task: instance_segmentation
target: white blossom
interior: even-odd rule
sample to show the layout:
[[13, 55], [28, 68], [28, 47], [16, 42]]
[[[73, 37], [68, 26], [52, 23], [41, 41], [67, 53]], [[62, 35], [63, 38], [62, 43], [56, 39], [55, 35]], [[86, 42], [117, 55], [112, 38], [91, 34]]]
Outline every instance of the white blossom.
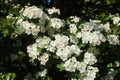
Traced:
[[90, 19], [90, 22], [96, 23], [100, 23], [102, 21], [98, 20], [94, 20]]
[[93, 45], [94, 46], [102, 44], [101, 43], [106, 41], [106, 39], [102, 33], [101, 32], [104, 28], [105, 26], [106, 28], [105, 29], [108, 31], [110, 30], [109, 25], [108, 23], [104, 25], [102, 25], [102, 26], [98, 24], [95, 22], [87, 22], [85, 23], [80, 26], [81, 30], [81, 32], [78, 32], [76, 35], [77, 38], [81, 38], [82, 42], [83, 43], [87, 43], [85, 44], [89, 43]]
[[39, 28], [41, 27], [39, 26], [38, 26], [31, 22], [31, 23], [27, 21], [22, 21], [22, 19], [21, 19], [17, 21], [17, 25], [20, 25], [17, 27], [20, 27], [24, 29], [24, 32], [28, 34], [29, 36], [31, 34], [35, 36], [40, 32]]
[[67, 60], [70, 56], [71, 58], [72, 53], [73, 54], [79, 55], [82, 51], [83, 50], [80, 50], [78, 46], [74, 45], [70, 45], [72, 46], [67, 46], [63, 48], [59, 48], [56, 53], [56, 55], [60, 57], [63, 61]]
[[49, 59], [49, 55], [47, 53], [43, 53], [43, 55], [38, 58], [38, 59], [42, 65], [45, 65], [46, 63]]
[[43, 11], [39, 8], [35, 6], [30, 6], [32, 7], [25, 7], [25, 9], [24, 9], [22, 14], [30, 19], [32, 19], [41, 18], [43, 13]]
[[14, 0], [3, 0], [5, 4], [8, 4]]
[[82, 23], [83, 27], [81, 30], [82, 32], [86, 31], [89, 32], [87, 31], [92, 31], [93, 30], [95, 25], [97, 24], [93, 22], [87, 22], [83, 24]]
[[75, 45], [71, 45], [70, 48], [72, 52], [73, 50], [73, 54], [74, 52], [77, 56], [78, 55], [82, 52], [82, 49], [81, 51], [79, 47]]
[[77, 37], [75, 36], [70, 36], [70, 42], [74, 43], [76, 46], [79, 42], [79, 41]]
[[93, 46], [97, 45], [100, 45], [101, 43], [106, 41], [105, 36], [104, 38], [103, 34], [98, 31], [91, 32], [87, 31], [89, 32], [82, 32], [82, 42], [85, 43], [89, 43], [95, 45]]
[[73, 78], [70, 80], [79, 80], [74, 78]]
[[79, 22], [80, 18], [76, 16], [70, 16], [70, 17], [72, 20], [71, 21], [76, 23]]
[[52, 14], [57, 13], [59, 16], [60, 14], [60, 10], [55, 8], [56, 7], [51, 7], [53, 8], [50, 8], [46, 11], [48, 11], [48, 14]]
[[18, 18], [17, 23], [16, 21], [16, 25], [21, 25], [19, 24], [23, 22], [23, 19], [22, 18]]
[[106, 41], [105, 36], [104, 38], [103, 34], [98, 31], [95, 31], [91, 34], [92, 40], [88, 42], [92, 43], [95, 47], [95, 45], [100, 45], [101, 43]]
[[84, 63], [91, 65], [92, 65], [97, 62], [97, 61], [96, 57], [91, 53], [87, 52], [84, 54]]
[[114, 80], [114, 78], [116, 75], [115, 70], [112, 68], [110, 68], [107, 74], [103, 79], [104, 80]]
[[59, 29], [64, 26], [64, 21], [58, 18], [54, 18], [50, 19], [50, 26], [56, 29]]
[[119, 44], [119, 40], [117, 35], [111, 34], [106, 36], [108, 37], [107, 38], [110, 44], [116, 45]]
[[73, 52], [70, 48], [70, 46], [67, 46], [63, 48], [57, 50], [56, 55], [58, 56], [64, 61], [68, 59], [68, 57], [72, 57], [70, 56], [74, 53]]
[[113, 24], [119, 24], [120, 20], [120, 17], [113, 17]]
[[38, 37], [36, 40], [37, 45], [38, 43], [38, 47], [43, 48], [47, 48], [51, 40], [49, 37], [45, 36], [41, 37]]
[[68, 36], [59, 34], [55, 34], [57, 35], [54, 35], [55, 39], [52, 43], [52, 45], [58, 48], [59, 50], [59, 48], [63, 48], [63, 47], [67, 46], [69, 40]]
[[45, 13], [41, 15], [43, 16], [40, 18], [38, 24], [39, 22], [40, 26], [42, 26], [44, 29], [45, 27], [47, 19], [48, 20], [50, 20], [50, 17], [46, 14]]
[[82, 32], [82, 43], [89, 43], [87, 42], [92, 41], [92, 33], [90, 32]]
[[76, 35], [77, 38], [81, 38], [82, 36], [82, 32], [78, 32]]
[[99, 71], [97, 67], [87, 66], [86, 75], [85, 73], [86, 76], [82, 79], [85, 80], [94, 80], [96, 77], [96, 73]]
[[116, 61], [114, 62], [117, 67], [119, 67], [120, 65], [119, 61]]
[[45, 77], [47, 73], [47, 69], [44, 69], [44, 70], [36, 73], [36, 77], [38, 78], [41, 77]]
[[77, 63], [76, 65], [76, 63], [77, 61], [75, 57], [73, 57], [71, 58], [65, 62], [66, 63], [62, 65], [64, 66], [66, 71], [75, 72], [76, 70]]
[[110, 23], [108, 21], [107, 23], [103, 25], [102, 23], [101, 25], [103, 29], [105, 29], [106, 32], [111, 32], [110, 25]]
[[70, 30], [69, 28], [70, 32], [71, 33], [75, 34], [77, 32], [77, 28], [75, 24], [70, 24], [69, 26]]
[[37, 49], [37, 44], [35, 42], [34, 44], [27, 46], [27, 48], [28, 56], [34, 59], [36, 59], [39, 54], [39, 53]]
[[76, 69], [80, 71], [80, 73], [84, 73], [86, 70], [87, 64], [83, 62], [77, 62], [77, 64]]
[[51, 52], [55, 52], [56, 48], [56, 47], [52, 45], [53, 43], [53, 41], [51, 41], [47, 47], [47, 50]]

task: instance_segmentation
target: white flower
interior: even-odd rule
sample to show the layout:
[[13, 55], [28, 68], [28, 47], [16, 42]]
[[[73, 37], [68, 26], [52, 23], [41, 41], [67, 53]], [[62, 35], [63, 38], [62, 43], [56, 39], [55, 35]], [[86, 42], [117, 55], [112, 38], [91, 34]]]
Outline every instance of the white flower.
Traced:
[[116, 61], [114, 62], [117, 67], [119, 67], [120, 65], [119, 61]]
[[62, 60], [63, 61], [67, 60], [70, 56], [71, 58], [72, 53], [73, 54], [79, 55], [82, 51], [83, 50], [80, 50], [78, 46], [74, 45], [70, 45], [72, 46], [67, 46], [63, 48], [59, 48], [56, 53], [56, 55], [60, 57]]
[[6, 16], [7, 19], [14, 18], [13, 15], [14, 14], [10, 14]]
[[77, 62], [77, 64], [76, 69], [80, 71], [80, 73], [84, 73], [86, 70], [87, 64], [83, 62]]
[[37, 73], [36, 76], [37, 77], [39, 78], [39, 75], [41, 77], [45, 77], [47, 73], [47, 69], [45, 69], [42, 71]]
[[113, 17], [113, 24], [119, 24], [120, 20], [120, 17]]
[[82, 32], [86, 31], [89, 32], [87, 31], [92, 31], [93, 30], [95, 25], [97, 24], [93, 22], [87, 22], [83, 24]]
[[52, 43], [52, 45], [58, 48], [62, 48], [66, 46], [67, 46], [69, 40], [68, 36], [64, 35], [57, 34], [53, 36], [56, 38], [55, 39]]
[[42, 65], [45, 65], [46, 63], [49, 59], [49, 55], [47, 53], [43, 53], [43, 55], [38, 58], [38, 59]]
[[64, 63], [63, 66], [64, 66], [66, 71], [75, 72], [76, 70], [77, 63], [76, 65], [76, 63], [77, 61], [75, 57], [73, 57], [71, 58]]
[[46, 21], [51, 19], [50, 18], [47, 14], [44, 13], [44, 15], [43, 13], [41, 18], [40, 18], [38, 23], [41, 24], [39, 25], [45, 28]]
[[67, 60], [69, 56], [70, 58], [73, 53], [73, 51], [70, 46], [66, 46], [66, 47], [60, 49], [60, 48], [57, 50], [56, 55], [60, 57], [62, 60], [63, 61]]
[[50, 26], [56, 29], [59, 29], [64, 26], [64, 23], [61, 19], [57, 18], [53, 18], [51, 19], [50, 20]]
[[79, 22], [80, 18], [76, 16], [72, 16], [69, 18], [73, 19], [71, 21], [76, 23]]
[[36, 59], [39, 54], [38, 50], [37, 49], [37, 44], [35, 42], [34, 44], [27, 46], [27, 48], [28, 56], [34, 58], [32, 59]]
[[25, 8], [22, 14], [30, 19], [32, 19], [41, 18], [43, 13], [43, 11], [39, 8], [35, 6], [30, 6], [32, 7], [25, 7]]
[[47, 47], [47, 50], [51, 52], [55, 52], [56, 48], [57, 47], [53, 46], [53, 41], [51, 41]]
[[96, 73], [99, 71], [97, 67], [87, 66], [87, 76], [89, 76], [93, 78], [95, 78], [96, 77]]
[[49, 37], [45, 36], [43, 37], [38, 37], [36, 40], [37, 45], [38, 43], [38, 47], [43, 48], [47, 48], [51, 40]]
[[70, 80], [79, 80], [74, 78], [73, 78]]
[[53, 8], [50, 8], [46, 11], [48, 11], [48, 14], [52, 14], [57, 13], [59, 16], [60, 14], [60, 10], [55, 8], [56, 7], [51, 7]]
[[79, 47], [75, 45], [71, 45], [70, 48], [72, 52], [73, 50], [73, 54], [74, 52], [77, 56], [78, 55], [82, 52], [82, 49], [81, 51]]
[[111, 32], [110, 25], [110, 23], [109, 22], [105, 23], [107, 24], [101, 25], [103, 29], [105, 29], [106, 32]]
[[112, 68], [110, 68], [107, 74], [104, 78], [106, 78], [103, 80], [114, 80], [114, 78], [116, 75], [115, 70]]
[[79, 41], [78, 42], [78, 38], [74, 36], [70, 36], [70, 42], [75, 43], [73, 44], [77, 45]]
[[90, 32], [82, 32], [82, 43], [89, 43], [87, 42], [92, 41], [92, 33]]
[[[31, 35], [36, 36], [40, 31], [40, 26], [38, 26], [31, 22], [27, 21], [23, 21], [23, 19], [21, 18], [19, 19], [18, 19], [16, 23], [17, 27], [18, 27], [22, 33], [24, 32], [28, 34], [28, 35], [33, 34]], [[21, 30], [22, 30], [23, 31], [21, 31]]]
[[[82, 25], [82, 27], [81, 31], [84, 32], [85, 31], [89, 32], [96, 31], [103, 31], [104, 28], [102, 24], [102, 27], [101, 24], [98, 22], [90, 21], [92, 22], [87, 22], [83, 24], [80, 26], [78, 27], [81, 27]], [[107, 26], [108, 26], [108, 25], [107, 24]]]
[[94, 31], [91, 35], [92, 39], [91, 41], [88, 41], [95, 46], [96, 45], [100, 45], [101, 43], [106, 41], [105, 36], [104, 38], [103, 34], [98, 31]]
[[19, 25], [25, 29], [25, 34], [26, 32], [29, 36], [31, 34], [35, 36], [40, 32], [40, 28], [39, 30], [40, 26], [35, 25], [34, 23], [29, 23], [28, 21], [24, 21]]
[[103, 34], [98, 31], [91, 32], [87, 31], [89, 32], [82, 32], [82, 42], [85, 43], [89, 43], [94, 45], [92, 46], [98, 45], [102, 44], [101, 43], [106, 41], [105, 36], [104, 38]]
[[[64, 61], [68, 59], [68, 56], [71, 55], [71, 52], [69, 50], [63, 49], [65, 50], [61, 49], [59, 49], [56, 51], [56, 55], [60, 57], [60, 60], [61, 58], [63, 62]], [[68, 55], [68, 54], [69, 54], [69, 55]]]
[[119, 40], [117, 35], [115, 35], [111, 34], [107, 36], [107, 38], [110, 44], [116, 45], [119, 44]]
[[5, 4], [8, 4], [14, 0], [1, 0], [4, 1]]
[[79, 31], [76, 35], [77, 38], [81, 38], [82, 37], [82, 33], [80, 32]]
[[70, 30], [70, 34], [71, 33], [75, 34], [77, 32], [77, 28], [75, 24], [70, 24], [69, 26]]
[[90, 22], [96, 23], [100, 23], [102, 21], [98, 20], [91, 20], [90, 18]]
[[23, 22], [23, 19], [21, 18], [19, 18], [16, 23], [16, 25], [21, 25], [19, 24]]
[[92, 65], [97, 62], [97, 60], [95, 56], [91, 53], [86, 52], [84, 55], [84, 63], [91, 65]]
[[[82, 80], [94, 80], [94, 78], [88, 76], [85, 76]], [[80, 79], [81, 80], [81, 79]]]
[[96, 73], [99, 71], [97, 67], [87, 66], [87, 69], [85, 74], [84, 75], [83, 79], [81, 80], [94, 80], [96, 77]]

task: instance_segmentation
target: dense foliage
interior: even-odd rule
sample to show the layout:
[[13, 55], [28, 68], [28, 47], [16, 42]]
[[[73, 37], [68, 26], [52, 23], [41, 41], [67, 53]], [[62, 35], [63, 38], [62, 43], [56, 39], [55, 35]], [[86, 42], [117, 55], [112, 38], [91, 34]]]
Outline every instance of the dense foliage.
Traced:
[[120, 14], [119, 16], [120, 10], [120, 1], [118, 0], [60, 0], [52, 0], [48, 3], [47, 1], [41, 0], [0, 0], [0, 80], [119, 80], [120, 78], [120, 38]]

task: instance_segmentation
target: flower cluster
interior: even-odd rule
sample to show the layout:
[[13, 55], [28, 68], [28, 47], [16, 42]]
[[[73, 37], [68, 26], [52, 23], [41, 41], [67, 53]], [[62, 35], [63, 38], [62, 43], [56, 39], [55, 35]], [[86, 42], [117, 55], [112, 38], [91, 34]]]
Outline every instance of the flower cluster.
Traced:
[[35, 36], [36, 35], [38, 34], [40, 30], [39, 31], [40, 27], [40, 26], [35, 25], [34, 23], [26, 21], [22, 21], [22, 19], [20, 22], [20, 20], [16, 23], [23, 29], [21, 30], [29, 35], [31, 34]]
[[111, 34], [107, 36], [109, 43], [115, 45], [119, 44], [119, 40], [117, 35], [116, 35]]
[[56, 18], [52, 18], [51, 20], [50, 18], [50, 26], [56, 29], [58, 29], [64, 26], [64, 22], [60, 19]]
[[97, 60], [93, 54], [91, 53], [86, 52], [84, 55], [84, 61], [82, 62], [76, 61], [78, 60], [74, 57], [73, 57], [66, 61], [63, 65], [65, 67], [66, 71], [73, 72], [77, 71], [75, 70], [81, 71], [79, 72], [83, 75], [78, 79], [82, 80], [80, 79], [87, 80], [94, 80], [96, 76], [96, 73], [99, 71], [97, 67], [90, 66], [97, 62]]
[[27, 46], [27, 52], [29, 53], [29, 57], [33, 57], [31, 58], [36, 59], [39, 54], [39, 53], [37, 49], [37, 44], [34, 44]]
[[46, 11], [48, 11], [48, 15], [49, 13], [50, 15], [56, 13], [59, 15], [60, 15], [60, 10], [55, 8], [56, 7], [51, 7], [53, 8], [50, 8]]
[[74, 57], [70, 58], [69, 60], [65, 61], [64, 65], [63, 65], [67, 71], [74, 72], [77, 70], [81, 71], [79, 72], [81, 73], [85, 73], [87, 65], [90, 65], [88, 66], [92, 65], [97, 62], [97, 60], [93, 54], [91, 53], [86, 52], [85, 54], [84, 52], [84, 60], [82, 62], [76, 61], [78, 60]]
[[31, 6], [33, 7], [25, 7], [25, 9], [24, 9], [22, 14], [30, 19], [32, 19], [41, 18], [43, 14], [43, 11], [39, 8], [35, 6]]
[[120, 17], [113, 17], [113, 24], [117, 24], [120, 25]]
[[[119, 38], [117, 35], [113, 34], [111, 29], [110, 26], [111, 26], [109, 22], [102, 24], [101, 21], [97, 20], [91, 20], [88, 22], [82, 22], [79, 18], [75, 16], [71, 16], [69, 20], [71, 21], [65, 21], [61, 19], [54, 17], [50, 17], [41, 10], [41, 9], [34, 6], [31, 7], [26, 7], [22, 12], [22, 16], [25, 18], [19, 18], [16, 24], [23, 32], [29, 35], [35, 36], [35, 43], [31, 44], [27, 46], [27, 51], [29, 58], [30, 56], [32, 60], [37, 59], [40, 63], [41, 65], [46, 66], [47, 66], [47, 63], [51, 58], [54, 59], [52, 56], [56, 57], [55, 59], [62, 61], [57, 64], [62, 65], [64, 71], [73, 72], [79, 72], [79, 74], [81, 74], [79, 78], [81, 80], [94, 80], [96, 77], [97, 72], [99, 71], [97, 67], [93, 66], [93, 65], [97, 63], [96, 55], [97, 56], [98, 55], [93, 48], [91, 51], [91, 47], [93, 47], [97, 50], [96, 46], [101, 46], [101, 43], [109, 42], [110, 44], [115, 45], [119, 45]], [[48, 14], [51, 14], [56, 13], [60, 14], [59, 9], [51, 8], [53, 9], [48, 9]], [[118, 24], [120, 22], [118, 21], [114, 21], [114, 24]], [[37, 24], [33, 21], [31, 20], [35, 20], [39, 22]], [[42, 78], [46, 72], [46, 70], [45, 73], [41, 74]], [[26, 21], [26, 17], [28, 18]], [[83, 58], [80, 57], [82, 56]]]

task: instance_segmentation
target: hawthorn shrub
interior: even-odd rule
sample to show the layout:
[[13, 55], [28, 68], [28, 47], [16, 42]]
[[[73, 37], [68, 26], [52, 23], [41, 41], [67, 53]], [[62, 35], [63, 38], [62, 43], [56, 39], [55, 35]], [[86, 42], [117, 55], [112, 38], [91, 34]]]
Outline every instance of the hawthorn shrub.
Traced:
[[1, 0], [0, 3], [0, 80], [119, 80], [120, 78], [119, 73], [120, 75], [120, 17], [119, 13], [120, 9], [119, 5], [119, 0], [88, 0], [64, 0], [66, 1], [58, 0], [51, 0], [50, 2], [42, 0], [38, 1], [39, 0], [24, 0], [26, 1], [20, 0]]

